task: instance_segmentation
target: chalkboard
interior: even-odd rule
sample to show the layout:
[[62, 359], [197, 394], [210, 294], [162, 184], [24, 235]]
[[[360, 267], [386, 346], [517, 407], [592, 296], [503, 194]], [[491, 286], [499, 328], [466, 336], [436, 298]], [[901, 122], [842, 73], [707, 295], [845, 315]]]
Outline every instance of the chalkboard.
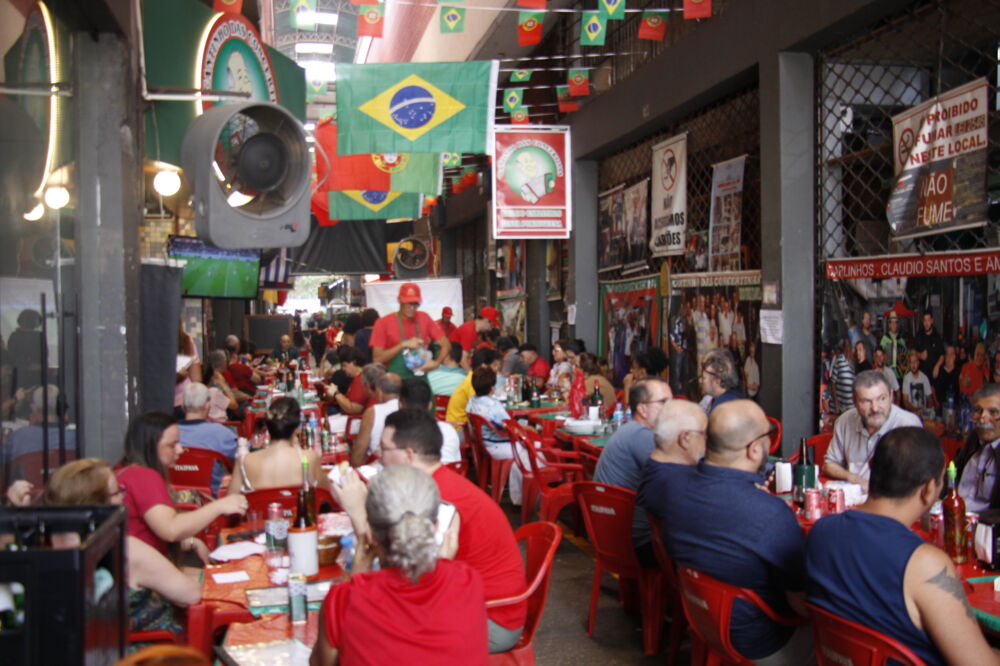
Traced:
[[257, 353], [270, 354], [277, 346], [282, 335], [293, 335], [293, 317], [289, 315], [245, 315], [243, 326], [243, 338], [255, 344]]

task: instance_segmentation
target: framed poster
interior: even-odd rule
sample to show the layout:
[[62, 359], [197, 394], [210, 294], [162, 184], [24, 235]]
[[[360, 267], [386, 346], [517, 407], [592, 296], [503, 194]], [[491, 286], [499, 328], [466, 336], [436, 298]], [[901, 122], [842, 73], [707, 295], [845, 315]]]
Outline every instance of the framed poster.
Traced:
[[619, 185], [599, 195], [598, 216], [598, 272], [620, 269], [622, 264], [622, 246], [624, 242], [624, 185]]
[[494, 131], [493, 186], [493, 228], [496, 239], [527, 238], [569, 239], [571, 228], [571, 179], [570, 162], [567, 157], [569, 142], [569, 128], [565, 126], [533, 126], [526, 128], [510, 126], [496, 126]]
[[624, 228], [623, 233], [625, 241], [624, 247], [623, 268], [624, 273], [644, 271], [647, 267], [649, 231], [648, 220], [648, 190], [649, 180], [648, 178], [625, 189], [623, 195], [624, 216], [623, 221]]

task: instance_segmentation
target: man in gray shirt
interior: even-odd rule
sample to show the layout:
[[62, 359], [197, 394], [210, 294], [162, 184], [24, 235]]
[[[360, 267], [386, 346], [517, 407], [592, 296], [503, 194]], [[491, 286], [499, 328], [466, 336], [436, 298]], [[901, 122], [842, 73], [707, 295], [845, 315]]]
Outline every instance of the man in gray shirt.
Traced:
[[[633, 419], [621, 427], [608, 441], [604, 447], [595, 470], [594, 481], [637, 491], [642, 477], [642, 471], [655, 447], [653, 427], [663, 407], [673, 397], [669, 384], [658, 377], [647, 377], [636, 382], [629, 391], [629, 403]], [[638, 509], [633, 516], [633, 542], [637, 550], [650, 543], [649, 527], [644, 509]]]
[[867, 493], [869, 472], [869, 462], [881, 437], [886, 433], [898, 427], [907, 426], [923, 427], [919, 417], [894, 405], [892, 392], [884, 375], [879, 370], [869, 370], [856, 375], [854, 387], [854, 406], [839, 416], [834, 425], [834, 434], [824, 460], [823, 471], [826, 476], [859, 484]]

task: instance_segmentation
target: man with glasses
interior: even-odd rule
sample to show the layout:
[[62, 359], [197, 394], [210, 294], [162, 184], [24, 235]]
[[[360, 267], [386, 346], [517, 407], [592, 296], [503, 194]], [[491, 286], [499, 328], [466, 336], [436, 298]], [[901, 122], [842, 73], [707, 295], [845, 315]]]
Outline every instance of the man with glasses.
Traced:
[[[639, 488], [643, 468], [656, 447], [653, 428], [659, 415], [672, 396], [670, 385], [659, 377], [646, 377], [636, 382], [629, 391], [629, 403], [633, 419], [619, 428], [606, 443], [598, 461], [593, 478], [596, 482], [612, 485], [635, 491]], [[649, 545], [649, 529], [644, 510], [638, 508], [633, 518], [633, 541], [637, 549]], [[651, 558], [649, 564], [655, 564], [655, 559]]]
[[972, 396], [972, 417], [976, 428], [957, 455], [955, 461], [958, 473], [958, 489], [969, 511], [978, 512], [991, 508], [1000, 508], [1000, 484], [995, 483], [1000, 464], [1000, 400], [1000, 384], [991, 383], [984, 386]]
[[922, 421], [918, 416], [894, 405], [892, 392], [884, 375], [878, 369], [860, 372], [855, 379], [853, 395], [855, 405], [839, 416], [834, 425], [833, 437], [824, 459], [823, 473], [830, 478], [849, 481], [860, 485], [867, 493], [870, 460], [880, 439], [888, 432], [898, 427], [909, 426], [922, 427]]
[[736, 363], [732, 354], [726, 349], [716, 349], [707, 353], [704, 358], [699, 379], [700, 387], [703, 393], [702, 406], [709, 413], [718, 406], [729, 401], [742, 399], [745, 397], [740, 389], [740, 378]]
[[[734, 400], [720, 406], [709, 415], [704, 459], [695, 466], [673, 465], [664, 471], [657, 493], [665, 547], [674, 561], [729, 584], [754, 590], [775, 612], [787, 616], [802, 608], [805, 587], [804, 536], [791, 509], [783, 501], [760, 488], [769, 453], [771, 425], [759, 405], [749, 400]], [[754, 605], [738, 600], [734, 603], [730, 620], [730, 639], [738, 652], [758, 664], [800, 666], [815, 663], [809, 626], [792, 627], [774, 622]]]

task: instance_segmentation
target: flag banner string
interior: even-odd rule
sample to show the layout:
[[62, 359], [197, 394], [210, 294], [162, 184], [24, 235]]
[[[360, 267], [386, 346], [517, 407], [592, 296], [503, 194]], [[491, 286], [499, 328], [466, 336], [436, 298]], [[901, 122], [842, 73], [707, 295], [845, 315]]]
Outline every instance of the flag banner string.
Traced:
[[[515, 12], [530, 11], [534, 13], [556, 13], [581, 14], [585, 11], [594, 11], [570, 8], [528, 9], [521, 7], [512, 7], [463, 5], [463, 8], [469, 10], [479, 10], [497, 12]], [[639, 13], [651, 11], [664, 12], [683, 12], [682, 8], [626, 8], [623, 10], [627, 13]], [[421, 2], [410, 0], [395, 0], [390, 4], [397, 5], [402, 5], [421, 6], [435, 8], [441, 5], [437, 2]]]

